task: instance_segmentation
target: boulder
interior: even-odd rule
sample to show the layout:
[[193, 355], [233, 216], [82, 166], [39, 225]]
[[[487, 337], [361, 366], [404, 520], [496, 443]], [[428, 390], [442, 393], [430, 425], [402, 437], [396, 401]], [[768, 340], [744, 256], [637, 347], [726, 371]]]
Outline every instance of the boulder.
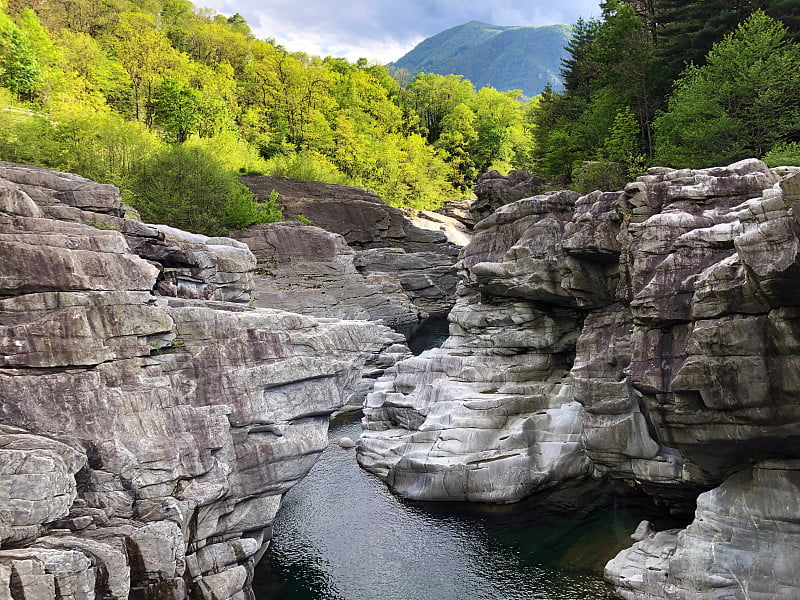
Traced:
[[[580, 481], [591, 474], [591, 463], [583, 451], [581, 440], [582, 408], [574, 399], [572, 386], [566, 381], [582, 316], [568, 296], [557, 291], [560, 275], [554, 257], [577, 195], [565, 193], [533, 198], [505, 207], [475, 227], [475, 238], [462, 254], [464, 287], [450, 316], [450, 337], [442, 347], [399, 363], [379, 379], [364, 408], [363, 433], [358, 443], [359, 464], [387, 482], [399, 495], [416, 500], [462, 500], [509, 503], [536, 492]], [[535, 275], [517, 268], [517, 258], [536, 269]]]
[[796, 561], [800, 527], [798, 521], [800, 506], [797, 490], [800, 485], [800, 463], [796, 460], [769, 460], [760, 462], [728, 479], [720, 486], [698, 496], [694, 521], [682, 531], [653, 532], [606, 564], [605, 576], [620, 597], [627, 600], [643, 598], [678, 600], [693, 600], [699, 598], [757, 600], [798, 597], [800, 590]]

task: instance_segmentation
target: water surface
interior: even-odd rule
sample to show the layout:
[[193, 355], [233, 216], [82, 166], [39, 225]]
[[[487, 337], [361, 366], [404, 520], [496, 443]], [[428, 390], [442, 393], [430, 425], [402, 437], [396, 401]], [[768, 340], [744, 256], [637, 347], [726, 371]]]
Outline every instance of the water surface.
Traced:
[[[641, 517], [621, 510], [585, 516], [547, 514], [540, 505], [525, 503], [495, 507], [457, 503], [412, 503], [397, 498], [379, 480], [357, 467], [354, 450], [345, 450], [332, 443], [306, 478], [287, 494], [274, 526], [274, 542], [256, 570], [254, 589], [257, 600], [587, 600], [608, 598], [608, 588], [599, 577], [602, 564], [625, 544]], [[357, 418], [332, 425], [330, 439], [361, 434]]]

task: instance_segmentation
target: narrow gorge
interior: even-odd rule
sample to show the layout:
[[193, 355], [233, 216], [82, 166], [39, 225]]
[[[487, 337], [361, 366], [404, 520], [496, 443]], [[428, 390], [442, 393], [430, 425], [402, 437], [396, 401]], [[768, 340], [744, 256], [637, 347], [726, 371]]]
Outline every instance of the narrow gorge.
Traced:
[[[618, 597], [682, 600], [709, 598], [763, 599], [800, 597], [795, 565], [800, 537], [800, 403], [800, 218], [800, 174], [791, 168], [775, 172], [753, 158], [724, 167], [696, 170], [652, 169], [619, 192], [539, 192], [541, 182], [517, 172], [483, 176], [478, 203], [410, 218], [364, 190], [255, 178], [244, 182], [259, 195], [277, 189], [288, 215], [302, 216], [321, 228], [287, 220], [214, 239], [140, 221], [121, 203], [118, 189], [54, 171], [0, 162], [0, 599], [250, 599], [253, 569], [267, 549], [282, 496], [309, 471], [326, 445], [329, 416], [345, 409], [363, 409], [363, 432], [357, 446], [357, 462], [408, 501], [460, 501], [505, 504], [533, 496], [565, 510], [645, 499], [666, 514], [684, 515], [688, 527], [659, 531], [643, 521], [632, 543], [605, 566], [605, 577]], [[442, 346], [412, 357], [405, 340], [427, 320], [449, 314], [450, 334]]]

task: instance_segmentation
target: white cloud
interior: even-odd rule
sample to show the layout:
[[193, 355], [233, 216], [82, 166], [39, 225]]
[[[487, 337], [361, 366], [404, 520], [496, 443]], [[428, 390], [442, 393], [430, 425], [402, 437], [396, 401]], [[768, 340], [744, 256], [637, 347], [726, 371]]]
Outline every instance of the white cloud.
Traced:
[[599, 15], [599, 0], [565, 0], [555, 3], [551, 0], [484, 0], [480, 2], [457, 0], [230, 0], [197, 0], [197, 6], [205, 5], [227, 15], [238, 12], [246, 18], [256, 36], [263, 39], [273, 38], [289, 50], [324, 56], [329, 55], [346, 57], [351, 61], [361, 57], [383, 63], [398, 59], [424, 38], [471, 20], [479, 20], [498, 25], [544, 25], [575, 22], [579, 17], [588, 18]]

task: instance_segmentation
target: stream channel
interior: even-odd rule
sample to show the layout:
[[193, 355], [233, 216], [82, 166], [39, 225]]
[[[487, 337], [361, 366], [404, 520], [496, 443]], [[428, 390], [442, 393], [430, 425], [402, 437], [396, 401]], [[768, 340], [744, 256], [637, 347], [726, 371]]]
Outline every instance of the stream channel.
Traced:
[[[287, 493], [275, 521], [271, 546], [256, 569], [253, 589], [257, 600], [602, 600], [612, 597], [601, 577], [603, 564], [631, 542], [629, 536], [647, 513], [619, 508], [585, 514], [549, 512], [532, 500], [504, 506], [448, 502], [408, 502], [392, 494], [380, 480], [358, 467], [354, 449], [343, 449], [335, 442], [344, 436], [356, 439], [362, 434], [359, 416], [334, 419], [329, 430], [329, 445], [306, 478]], [[408, 344], [416, 354], [441, 343], [447, 336], [447, 320], [435, 321]]]
[[501, 506], [460, 503], [426, 503], [405, 501], [392, 494], [381, 481], [358, 467], [353, 449], [341, 449], [335, 442], [344, 435], [356, 439], [362, 430], [357, 416], [333, 421], [329, 434], [330, 444], [307, 477], [288, 492], [274, 524], [274, 542], [256, 569], [254, 588], [256, 600], [588, 600], [609, 598], [609, 589], [600, 578], [602, 565], [624, 545], [643, 515], [619, 508], [589, 515], [549, 514], [530, 501]]

